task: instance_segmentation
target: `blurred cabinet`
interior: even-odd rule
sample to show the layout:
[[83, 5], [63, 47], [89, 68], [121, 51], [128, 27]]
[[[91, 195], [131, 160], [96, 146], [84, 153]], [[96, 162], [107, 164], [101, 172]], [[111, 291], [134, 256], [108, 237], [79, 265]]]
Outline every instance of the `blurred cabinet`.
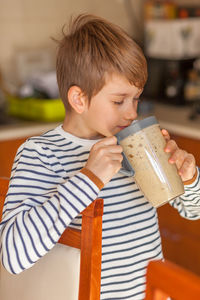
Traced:
[[[176, 210], [172, 208], [168, 203], [162, 207], [158, 208], [158, 215], [161, 234], [164, 256], [165, 258], [170, 260], [200, 275], [200, 220], [195, 221], [187, 220], [181, 217]], [[196, 140], [178, 136], [172, 136], [173, 139], [175, 139], [180, 148], [184, 149], [189, 152], [194, 154], [198, 165], [200, 166], [200, 140]]]
[[16, 152], [18, 148], [26, 139], [27, 138], [19, 138], [21, 139], [5, 140], [0, 141], [0, 176], [3, 177], [10, 177], [12, 166]]

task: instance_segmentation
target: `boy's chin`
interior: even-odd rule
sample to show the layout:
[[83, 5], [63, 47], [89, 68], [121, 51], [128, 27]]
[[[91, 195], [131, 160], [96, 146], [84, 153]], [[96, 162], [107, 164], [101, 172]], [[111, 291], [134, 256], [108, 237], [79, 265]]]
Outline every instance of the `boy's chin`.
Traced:
[[116, 128], [109, 130], [105, 130], [107, 131], [97, 133], [98, 137], [96, 138], [102, 138], [109, 137], [113, 136], [123, 129], [124, 128], [114, 127]]

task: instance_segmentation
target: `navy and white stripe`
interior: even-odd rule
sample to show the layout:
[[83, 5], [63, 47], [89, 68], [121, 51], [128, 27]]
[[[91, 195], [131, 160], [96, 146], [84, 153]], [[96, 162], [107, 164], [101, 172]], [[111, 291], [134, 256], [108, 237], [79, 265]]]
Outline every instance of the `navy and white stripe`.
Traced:
[[[98, 197], [102, 197], [104, 201], [104, 209], [102, 235], [102, 259], [101, 300], [122, 299], [143, 299], [144, 295], [146, 266], [149, 260], [162, 258], [161, 244], [156, 211], [146, 200], [133, 180], [133, 178], [127, 177], [119, 173], [100, 191], [90, 179], [79, 171], [86, 163], [90, 149], [96, 141], [90, 141], [77, 138], [63, 131], [61, 126], [39, 137], [35, 137], [28, 140], [19, 148], [13, 167], [10, 184], [3, 213], [3, 218], [0, 229], [1, 237], [1, 260], [6, 269], [10, 272], [16, 274], [32, 266], [37, 260], [48, 252], [56, 243], [67, 226], [81, 228], [81, 219], [80, 212]], [[181, 197], [170, 203], [178, 209], [181, 215], [187, 218], [196, 219], [200, 217], [200, 180], [198, 172], [197, 180], [191, 185], [186, 187], [186, 193]]]

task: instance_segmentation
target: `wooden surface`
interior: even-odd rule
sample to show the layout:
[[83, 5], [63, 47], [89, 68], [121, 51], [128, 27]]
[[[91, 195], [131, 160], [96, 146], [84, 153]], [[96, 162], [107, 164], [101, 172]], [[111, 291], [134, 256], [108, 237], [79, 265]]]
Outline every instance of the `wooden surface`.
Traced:
[[79, 300], [93, 299], [98, 300], [100, 299], [101, 274], [101, 254], [102, 246], [101, 248], [102, 240], [102, 226], [103, 204], [103, 200], [99, 198], [98, 202], [93, 202], [89, 207], [90, 210], [83, 211], [82, 216], [82, 230], [81, 241], [82, 245], [84, 244], [88, 245], [82, 249], [81, 262], [80, 277], [79, 296]]
[[81, 230], [75, 229], [76, 228], [72, 228], [68, 227], [70, 228], [66, 228], [59, 240], [58, 243], [59, 243], [70, 246], [71, 247], [79, 249], [81, 248]]
[[174, 300], [200, 300], [200, 278], [194, 274], [168, 261], [163, 262], [161, 261], [153, 261], [149, 263], [147, 270], [147, 278], [146, 295], [145, 300], [167, 300], [169, 296]]
[[[181, 217], [176, 210], [172, 208], [169, 204], [167, 204], [157, 209], [158, 213], [159, 223], [161, 234], [164, 257], [196, 273], [200, 275], [200, 220], [194, 221], [188, 220]], [[195, 140], [182, 137], [172, 136], [176, 141], [180, 148], [184, 149], [189, 152], [194, 154], [198, 165], [200, 166], [200, 140]]]
[[0, 142], [0, 176], [3, 177], [10, 177], [12, 166], [16, 152], [18, 148], [25, 140], [25, 138], [23, 138], [21, 139], [1, 141]]
[[2, 214], [3, 206], [5, 201], [5, 197], [8, 189], [9, 180], [5, 178], [0, 178], [0, 221], [2, 218]]
[[164, 257], [169, 260], [174, 262], [183, 267], [194, 272], [200, 276], [200, 220], [192, 221], [181, 217], [176, 210], [172, 208], [168, 203], [158, 209], [159, 224], [161, 235]]
[[[79, 292], [79, 300], [100, 300], [101, 273], [101, 262], [102, 226], [103, 204], [103, 199], [95, 199], [82, 213], [82, 231], [76, 229], [70, 228], [66, 228], [58, 242], [65, 245], [81, 249], [80, 269]], [[9, 180], [5, 178], [0, 178], [0, 219], [2, 214], [3, 205], [5, 201], [5, 197], [7, 192]]]

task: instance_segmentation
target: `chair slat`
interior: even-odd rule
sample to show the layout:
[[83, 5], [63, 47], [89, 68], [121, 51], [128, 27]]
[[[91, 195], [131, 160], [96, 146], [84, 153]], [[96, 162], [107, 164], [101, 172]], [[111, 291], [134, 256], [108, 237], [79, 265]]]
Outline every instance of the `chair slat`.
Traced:
[[145, 300], [165, 300], [169, 297], [175, 300], [186, 300], [190, 299], [195, 300], [200, 300], [200, 277], [199, 277], [191, 272], [180, 267], [171, 262], [167, 261], [151, 261], [148, 266], [147, 271], [147, 282], [146, 295]]

